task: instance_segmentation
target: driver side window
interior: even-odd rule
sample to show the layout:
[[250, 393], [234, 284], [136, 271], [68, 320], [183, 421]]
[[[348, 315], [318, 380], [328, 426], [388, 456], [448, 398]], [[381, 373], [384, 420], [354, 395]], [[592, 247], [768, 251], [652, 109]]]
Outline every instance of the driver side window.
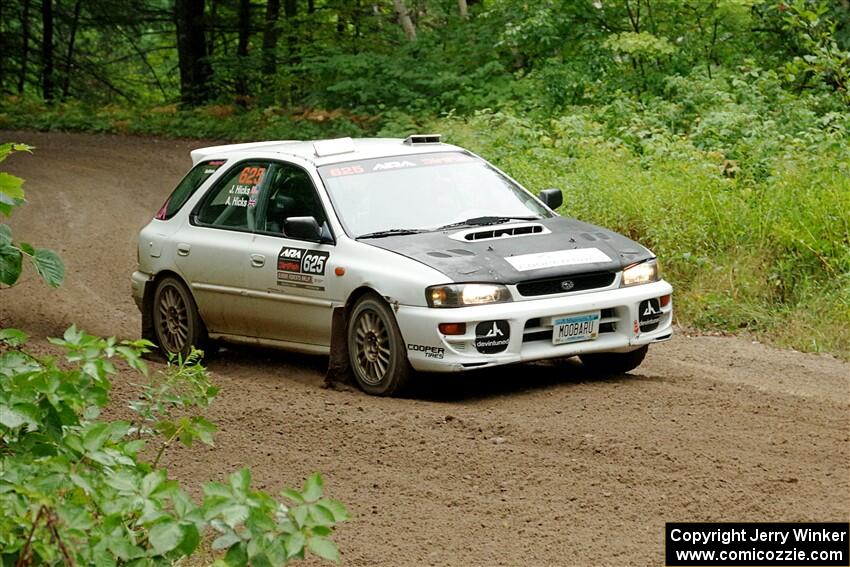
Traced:
[[268, 199], [263, 220], [260, 227], [260, 231], [276, 235], [285, 236], [285, 220], [292, 217], [314, 217], [320, 227], [327, 221], [323, 208], [311, 179], [307, 172], [299, 167], [287, 164], [276, 164], [273, 168], [269, 178], [267, 191]]
[[198, 224], [217, 227], [249, 231], [256, 230], [256, 215], [259, 193], [266, 179], [269, 168], [267, 163], [245, 163], [233, 169], [217, 187], [213, 189], [203, 202], [198, 211], [195, 219]]

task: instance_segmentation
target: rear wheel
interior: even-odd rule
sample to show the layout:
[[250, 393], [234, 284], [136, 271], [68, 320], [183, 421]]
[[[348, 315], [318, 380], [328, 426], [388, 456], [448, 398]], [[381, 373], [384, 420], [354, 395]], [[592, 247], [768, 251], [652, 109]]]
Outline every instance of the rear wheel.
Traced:
[[401, 393], [410, 380], [413, 370], [408, 361], [403, 339], [393, 314], [385, 302], [374, 294], [369, 294], [360, 299], [352, 310], [347, 329], [347, 340], [351, 370], [358, 384], [368, 394], [383, 396], [392, 396]]
[[584, 354], [579, 356], [583, 366], [589, 370], [607, 375], [613, 375], [626, 373], [640, 366], [648, 351], [648, 345], [644, 345], [636, 350], [624, 353], [596, 353]]
[[202, 350], [206, 345], [206, 331], [190, 292], [181, 281], [173, 277], [166, 277], [158, 282], [153, 298], [152, 311], [152, 317], [155, 337], [158, 345], [164, 354], [178, 354], [186, 358], [191, 351], [192, 345]]

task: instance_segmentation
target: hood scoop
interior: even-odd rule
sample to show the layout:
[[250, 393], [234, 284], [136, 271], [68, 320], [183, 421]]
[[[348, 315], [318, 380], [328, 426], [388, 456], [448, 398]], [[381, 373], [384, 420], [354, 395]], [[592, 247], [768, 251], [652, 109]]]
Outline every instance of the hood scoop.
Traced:
[[494, 240], [532, 235], [539, 235], [552, 233], [551, 231], [543, 225], [534, 223], [525, 223], [523, 224], [514, 224], [492, 227], [469, 229], [452, 234], [450, 238], [464, 242], [472, 242]]

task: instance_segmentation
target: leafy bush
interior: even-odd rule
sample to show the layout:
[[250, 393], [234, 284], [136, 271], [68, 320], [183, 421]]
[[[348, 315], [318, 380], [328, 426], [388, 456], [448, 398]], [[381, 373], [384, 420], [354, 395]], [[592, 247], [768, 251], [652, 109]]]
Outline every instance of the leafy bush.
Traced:
[[[98, 419], [108, 400], [115, 360], [122, 361], [144, 376], [148, 369], [140, 357], [150, 345], [145, 341], [122, 342], [90, 336], [71, 326], [62, 338], [50, 341], [65, 351], [64, 360], [31, 354], [24, 349], [26, 335], [13, 329], [0, 330], [0, 510], [0, 556], [4, 565], [167, 565], [196, 552], [205, 532], [215, 533], [212, 549], [225, 551], [221, 565], [283, 565], [294, 559], [303, 558], [307, 550], [321, 557], [338, 561], [338, 551], [328, 536], [336, 524], [350, 517], [341, 503], [323, 498], [323, 481], [317, 473], [308, 478], [302, 490], [282, 490], [287, 505], [264, 492], [252, 489], [250, 472], [246, 469], [233, 473], [226, 483], [206, 482], [203, 502], [199, 505], [157, 465], [162, 453], [175, 442], [189, 445], [196, 441], [211, 445], [214, 426], [199, 414], [217, 395], [195, 353], [185, 360], [172, 360], [161, 374], [143, 386], [139, 399], [130, 405], [139, 417], [133, 422]], [[156, 455], [151, 463], [144, 456]]]
[[[27, 257], [38, 274], [50, 287], [58, 287], [64, 278], [64, 264], [52, 250], [34, 247], [27, 243], [21, 242], [17, 243], [13, 242], [11, 227], [0, 222], [0, 286], [12, 286], [19, 280], [23, 267], [23, 258]], [[0, 172], [0, 214], [7, 217], [11, 215], [12, 210], [25, 202], [25, 193], [22, 187], [23, 180], [5, 172]], [[0, 145], [0, 163], [15, 151], [31, 151], [32, 147], [22, 144], [5, 143]]]

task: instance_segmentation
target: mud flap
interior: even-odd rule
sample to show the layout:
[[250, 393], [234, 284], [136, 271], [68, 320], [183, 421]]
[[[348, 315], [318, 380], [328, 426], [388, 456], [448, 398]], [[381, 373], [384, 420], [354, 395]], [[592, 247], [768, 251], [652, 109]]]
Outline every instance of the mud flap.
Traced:
[[151, 282], [146, 282], [141, 311], [142, 318], [141, 331], [141, 338], [149, 341], [155, 345], [149, 352], [143, 355], [144, 359], [162, 362], [167, 359], [159, 349], [154, 331], [152, 312], [153, 294]]
[[332, 319], [331, 340], [329, 362], [325, 378], [325, 387], [333, 387], [335, 383], [355, 384], [351, 374], [346, 333], [346, 315], [344, 307], [333, 308]]

